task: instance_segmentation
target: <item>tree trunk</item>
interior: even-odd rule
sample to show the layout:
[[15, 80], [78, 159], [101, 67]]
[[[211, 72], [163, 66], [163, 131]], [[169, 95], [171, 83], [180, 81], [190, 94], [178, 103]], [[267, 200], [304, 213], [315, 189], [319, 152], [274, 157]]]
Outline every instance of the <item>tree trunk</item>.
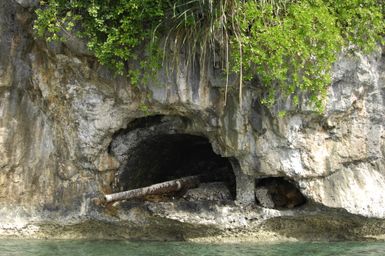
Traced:
[[199, 184], [199, 176], [189, 176], [182, 178], [173, 180], [155, 184], [150, 186], [140, 188], [121, 192], [112, 194], [105, 195], [106, 202], [110, 202], [114, 201], [123, 200], [141, 197], [148, 195], [155, 195], [176, 192], [182, 189], [196, 188]]

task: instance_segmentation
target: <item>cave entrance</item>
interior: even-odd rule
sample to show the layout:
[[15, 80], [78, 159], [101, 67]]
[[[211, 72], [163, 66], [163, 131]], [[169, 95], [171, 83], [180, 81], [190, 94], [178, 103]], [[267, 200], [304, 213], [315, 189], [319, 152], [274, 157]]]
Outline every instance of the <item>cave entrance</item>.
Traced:
[[266, 208], [281, 209], [290, 209], [304, 205], [306, 202], [306, 197], [302, 194], [293, 181], [291, 181], [282, 177], [270, 177], [264, 178], [256, 179], [256, 183], [255, 194], [257, 203], [261, 206]]
[[[151, 185], [157, 183], [194, 175], [199, 175], [201, 183], [204, 187], [205, 191], [210, 190], [223, 188], [224, 185], [231, 195], [231, 199], [235, 199], [235, 177], [232, 167], [228, 158], [221, 157], [214, 152], [208, 139], [204, 137], [176, 131], [173, 127], [169, 127], [170, 133], [164, 133], [165, 122], [151, 122], [151, 125], [145, 126], [141, 124], [139, 128], [131, 129], [116, 136], [111, 145], [111, 152], [121, 161], [121, 166], [116, 176], [114, 187], [115, 192], [138, 188]], [[161, 130], [160, 134], [156, 130]]]

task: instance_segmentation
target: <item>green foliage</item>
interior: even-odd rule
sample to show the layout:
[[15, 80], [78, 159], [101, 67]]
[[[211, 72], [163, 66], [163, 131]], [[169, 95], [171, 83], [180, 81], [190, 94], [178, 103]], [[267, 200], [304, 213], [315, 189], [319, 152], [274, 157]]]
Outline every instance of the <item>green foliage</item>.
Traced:
[[[162, 60], [169, 59], [178, 64], [180, 52], [185, 52], [189, 64], [197, 61], [204, 62], [209, 54], [220, 57], [223, 63], [222, 67], [228, 75], [232, 70], [240, 74], [240, 99], [242, 99], [242, 83], [258, 76], [261, 83], [263, 103], [269, 105], [274, 104], [276, 97], [292, 96], [294, 104], [299, 104], [300, 94], [306, 94], [316, 109], [322, 111], [322, 102], [330, 82], [330, 73], [332, 65], [341, 49], [346, 48], [368, 52], [373, 49], [377, 43], [382, 43], [385, 30], [385, 3], [381, 0], [301, 0], [251, 0], [247, 1], [231, 0], [102, 0], [47, 0], [40, 2], [41, 8], [36, 10], [37, 17], [34, 27], [38, 36], [45, 37], [49, 40], [60, 40], [69, 31], [76, 30], [78, 35], [88, 40], [88, 47], [102, 63], [114, 68], [119, 74], [125, 73], [130, 77], [132, 84], [138, 84], [144, 75], [156, 70]], [[169, 54], [172, 48], [175, 54]], [[140, 63], [135, 66], [131, 63]]]
[[[319, 108], [322, 106], [321, 101], [326, 91], [326, 87], [330, 82], [330, 69], [342, 44], [342, 39], [338, 29], [335, 25], [335, 17], [329, 13], [326, 6], [311, 4], [308, 1], [288, 6], [284, 14], [274, 16], [274, 9], [272, 5], [265, 5], [255, 2], [246, 2], [245, 7], [243, 21], [241, 28], [245, 36], [241, 38], [243, 46], [243, 67], [246, 73], [245, 79], [250, 79], [257, 73], [265, 85], [276, 85], [266, 87], [266, 96], [262, 102], [266, 104], [274, 104], [277, 89], [286, 96], [301, 92], [309, 92], [311, 101]], [[294, 97], [294, 103], [298, 103], [298, 97]]]
[[[139, 58], [136, 48], [151, 37], [153, 29], [162, 21], [163, 11], [160, 0], [122, 0], [118, 1], [112, 0], [49, 0], [47, 1], [40, 1], [41, 8], [36, 10], [37, 17], [34, 27], [38, 36], [45, 36], [48, 41], [60, 39], [63, 39], [63, 34], [76, 28], [78, 36], [82, 37], [88, 40], [88, 46], [102, 64], [112, 67], [120, 74], [127, 72], [127, 60], [136, 60]], [[138, 76], [138, 71], [130, 70], [129, 73], [135, 82], [137, 82]]]

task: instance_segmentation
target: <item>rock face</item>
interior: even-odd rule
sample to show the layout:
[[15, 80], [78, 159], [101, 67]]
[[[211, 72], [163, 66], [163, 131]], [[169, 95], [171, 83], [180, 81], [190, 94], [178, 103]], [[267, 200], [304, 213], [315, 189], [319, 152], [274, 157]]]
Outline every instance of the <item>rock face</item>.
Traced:
[[[322, 114], [313, 113], [303, 103], [298, 110], [282, 99], [272, 110], [259, 105], [257, 89], [251, 83], [244, 87], [243, 105], [239, 106], [234, 84], [224, 105], [224, 88], [213, 71], [195, 73], [182, 66], [175, 76], [166, 76], [164, 70], [144, 87], [131, 87], [127, 79], [115, 76], [97, 63], [80, 42], [48, 44], [34, 38], [32, 32], [32, 11], [35, 1], [10, 1], [0, 2], [0, 236], [20, 237], [170, 239], [191, 239], [205, 237], [229, 237], [240, 234], [258, 239], [268, 239], [275, 236], [304, 239], [378, 237], [385, 234], [385, 64], [384, 48], [368, 56], [357, 54], [341, 57], [334, 67], [333, 80], [326, 102], [326, 111]], [[209, 202], [187, 202], [180, 199], [162, 203], [126, 202], [109, 205], [100, 204], [99, 199], [104, 194], [157, 179], [200, 173], [211, 182], [225, 182], [237, 201], [226, 204]], [[301, 207], [288, 210], [270, 209], [255, 205], [255, 181], [267, 177], [282, 177], [296, 186], [308, 202]], [[286, 117], [278, 118], [276, 114], [283, 109], [287, 111]]]
[[209, 200], [210, 201], [228, 201], [232, 200], [231, 194], [228, 188], [224, 183], [220, 182], [213, 182], [211, 183], [203, 183], [197, 188], [191, 189], [186, 192], [183, 197], [191, 201]]

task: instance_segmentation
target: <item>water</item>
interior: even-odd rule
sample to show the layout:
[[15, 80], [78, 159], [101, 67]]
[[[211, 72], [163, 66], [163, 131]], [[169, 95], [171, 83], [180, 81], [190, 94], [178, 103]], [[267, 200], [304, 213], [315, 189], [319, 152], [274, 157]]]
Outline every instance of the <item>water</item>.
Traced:
[[90, 255], [95, 256], [123, 256], [127, 255], [144, 256], [158, 255], [171, 256], [190, 256], [194, 255], [211, 256], [238, 256], [242, 255], [265, 256], [273, 256], [277, 255], [288, 256], [295, 256], [304, 255], [309, 256], [346, 255], [353, 256], [357, 255], [374, 256], [381, 256], [385, 255], [385, 242], [347, 242], [325, 243], [290, 243], [266, 244], [201, 244], [181, 242], [137, 242], [115, 241], [47, 241], [25, 240], [0, 240], [0, 256], [7, 256], [86, 256]]

